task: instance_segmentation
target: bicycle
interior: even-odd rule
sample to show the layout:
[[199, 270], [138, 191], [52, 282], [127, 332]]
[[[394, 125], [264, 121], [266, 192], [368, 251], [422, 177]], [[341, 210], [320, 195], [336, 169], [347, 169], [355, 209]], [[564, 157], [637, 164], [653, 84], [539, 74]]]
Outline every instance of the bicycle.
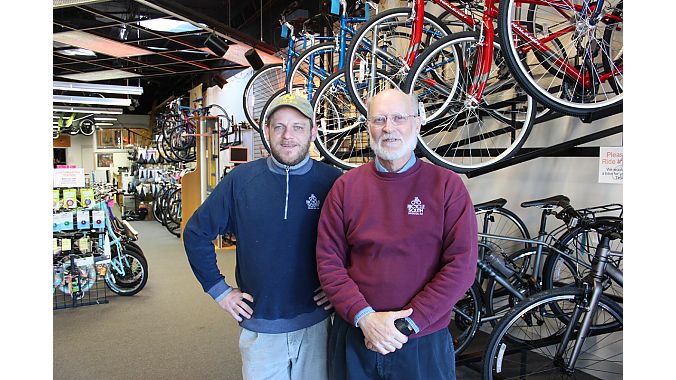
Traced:
[[[493, 325], [510, 309], [530, 295], [552, 287], [555, 282], [542, 280], [556, 278], [556, 265], [550, 264], [565, 261], [569, 267], [575, 268], [580, 259], [587, 256], [576, 251], [576, 241], [591, 230], [596, 231], [601, 228], [612, 227], [621, 230], [621, 223], [613, 218], [597, 217], [593, 214], [586, 212], [584, 219], [580, 219], [580, 213], [571, 207], [567, 197], [561, 195], [523, 203], [521, 207], [542, 207], [542, 212], [537, 239], [519, 236], [528, 234], [519, 218], [512, 213], [503, 211], [504, 200], [489, 202], [483, 206], [483, 221], [478, 225], [483, 227], [479, 235], [479, 254], [477, 279], [464, 298], [455, 305], [449, 329], [454, 337], [454, 344], [462, 351], [472, 339], [482, 324], [489, 322]], [[501, 219], [507, 218], [505, 224], [511, 233], [502, 235], [487, 233], [501, 225], [492, 226], [496, 210]], [[562, 225], [547, 233], [547, 219], [551, 215], [564, 221]], [[579, 282], [572, 281], [567, 283], [558, 282], [555, 286], [565, 286]], [[516, 251], [514, 243], [526, 245]], [[550, 261], [542, 265], [544, 256]], [[604, 285], [608, 288], [609, 283], [607, 278]], [[559, 212], [553, 211], [560, 208]]]
[[614, 254], [610, 248], [610, 241], [622, 240], [621, 231], [612, 225], [597, 225], [592, 221], [588, 226], [597, 228], [602, 237], [595, 250], [592, 271], [579, 286], [572, 286], [548, 290], [525, 299], [507, 314], [495, 328], [484, 353], [483, 379], [537, 376], [554, 377], [596, 376], [600, 378], [616, 379], [622, 376], [622, 345], [623, 311], [620, 305], [603, 294], [605, 278], [611, 277], [615, 283], [622, 285], [623, 281], [622, 272], [608, 259]]

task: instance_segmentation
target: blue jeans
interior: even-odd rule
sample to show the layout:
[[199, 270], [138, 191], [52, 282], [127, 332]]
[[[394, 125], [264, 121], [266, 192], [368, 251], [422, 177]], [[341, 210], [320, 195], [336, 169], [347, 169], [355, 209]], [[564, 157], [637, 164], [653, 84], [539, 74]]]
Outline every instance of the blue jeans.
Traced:
[[455, 380], [455, 362], [452, 338], [448, 329], [443, 329], [428, 335], [419, 338], [411, 339], [400, 349], [386, 355], [379, 354], [366, 348], [364, 342], [364, 336], [360, 328], [346, 322], [336, 315], [329, 336], [329, 351], [328, 355], [329, 375], [330, 380], [384, 379], [391, 380]]

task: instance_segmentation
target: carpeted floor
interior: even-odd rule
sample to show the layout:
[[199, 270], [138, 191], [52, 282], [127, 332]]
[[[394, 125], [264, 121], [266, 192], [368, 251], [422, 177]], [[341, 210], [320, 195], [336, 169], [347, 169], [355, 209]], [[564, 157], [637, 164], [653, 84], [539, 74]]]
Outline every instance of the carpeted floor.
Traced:
[[[54, 379], [241, 379], [241, 361], [237, 346], [239, 327], [203, 291], [191, 272], [181, 242], [156, 221], [131, 222], [139, 234], [139, 244], [148, 260], [149, 270], [148, 282], [142, 291], [131, 297], [120, 297], [108, 291], [108, 303], [53, 311], [53, 325]], [[229, 281], [234, 281], [234, 249], [218, 254], [219, 267]]]
[[[80, 379], [191, 379], [214, 379], [241, 380], [241, 360], [238, 349], [239, 327], [201, 288], [189, 267], [181, 242], [158, 223], [153, 221], [130, 222], [139, 233], [139, 242], [149, 263], [148, 285], [134, 297], [121, 297], [107, 291], [108, 303], [53, 311], [53, 379], [75, 380]], [[218, 254], [219, 267], [228, 280], [234, 283], [234, 250], [227, 250]], [[465, 367], [458, 367], [457, 379], [479, 379], [477, 373]]]

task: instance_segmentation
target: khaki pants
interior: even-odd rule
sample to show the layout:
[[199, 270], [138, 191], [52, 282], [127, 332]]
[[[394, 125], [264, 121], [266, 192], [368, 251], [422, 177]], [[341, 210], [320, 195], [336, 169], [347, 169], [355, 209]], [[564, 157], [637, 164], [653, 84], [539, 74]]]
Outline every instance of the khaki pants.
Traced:
[[330, 317], [323, 321], [304, 329], [288, 333], [272, 334], [259, 333], [241, 328], [239, 344], [243, 364], [242, 371], [244, 380], [300, 380], [309, 379], [324, 380], [328, 378], [327, 360], [328, 334], [330, 326]]

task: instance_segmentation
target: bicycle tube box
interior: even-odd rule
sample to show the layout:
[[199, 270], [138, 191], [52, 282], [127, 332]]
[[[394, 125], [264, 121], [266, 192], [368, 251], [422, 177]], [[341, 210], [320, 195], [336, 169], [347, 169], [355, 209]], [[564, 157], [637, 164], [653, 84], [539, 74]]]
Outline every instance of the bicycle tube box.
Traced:
[[104, 228], [105, 224], [105, 215], [103, 211], [93, 211], [92, 214], [92, 227], [96, 229], [100, 229]]
[[90, 212], [86, 210], [82, 210], [77, 212], [77, 229], [82, 230], [87, 230], [91, 228], [90, 217]]

